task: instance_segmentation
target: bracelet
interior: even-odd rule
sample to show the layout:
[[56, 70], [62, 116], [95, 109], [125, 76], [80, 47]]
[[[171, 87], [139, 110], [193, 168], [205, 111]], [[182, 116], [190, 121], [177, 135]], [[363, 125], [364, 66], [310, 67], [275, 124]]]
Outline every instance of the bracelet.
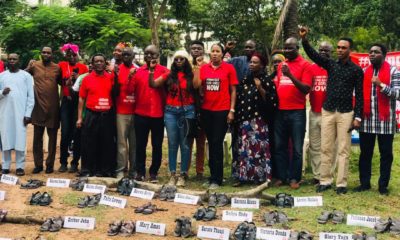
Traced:
[[230, 109], [230, 112], [235, 113], [235, 109], [231, 108], [233, 109]]

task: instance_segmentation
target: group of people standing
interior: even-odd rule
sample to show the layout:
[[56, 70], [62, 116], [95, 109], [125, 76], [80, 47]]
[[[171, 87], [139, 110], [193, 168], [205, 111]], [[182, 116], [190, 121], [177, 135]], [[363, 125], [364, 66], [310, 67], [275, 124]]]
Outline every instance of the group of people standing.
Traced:
[[[158, 181], [165, 127], [168, 141], [168, 164], [170, 175], [169, 185], [185, 186], [191, 162], [193, 144], [196, 139], [196, 177], [202, 179], [204, 171], [204, 149], [206, 138], [208, 143], [210, 176], [206, 184], [212, 190], [224, 183], [224, 139], [228, 129], [232, 135], [232, 175], [235, 187], [249, 182], [258, 184], [276, 178], [275, 185], [289, 184], [292, 189], [298, 189], [302, 181], [303, 147], [306, 128], [306, 97], [309, 93], [311, 106], [309, 117], [310, 159], [317, 192], [323, 192], [332, 187], [334, 170], [337, 165], [336, 193], [346, 194], [352, 129], [360, 130], [360, 185], [355, 191], [370, 190], [371, 164], [374, 143], [377, 136], [381, 155], [379, 190], [381, 194], [387, 194], [393, 156], [392, 145], [396, 129], [395, 106], [400, 97], [400, 73], [385, 61], [386, 49], [383, 44], [373, 44], [370, 51], [371, 66], [363, 70], [349, 60], [353, 42], [350, 38], [341, 38], [337, 45], [338, 61], [331, 59], [333, 48], [329, 42], [321, 42], [318, 53], [311, 47], [307, 39], [308, 28], [301, 28], [300, 35], [305, 52], [315, 63], [311, 64], [299, 54], [299, 42], [295, 37], [285, 40], [282, 53], [272, 54], [273, 67], [268, 74], [266, 57], [256, 51], [256, 43], [250, 39], [245, 43], [244, 56], [225, 58], [234, 46], [231, 42], [225, 45], [213, 44], [210, 49], [209, 62], [205, 60], [204, 45], [200, 40], [190, 43], [190, 55], [184, 50], [176, 50], [170, 70], [159, 64], [159, 49], [151, 44], [144, 49], [144, 64], [140, 67], [133, 62], [135, 54], [132, 49], [121, 43], [115, 47], [112, 62], [108, 65], [104, 54], [95, 54], [91, 59], [90, 68], [79, 62], [79, 47], [73, 44], [66, 44], [61, 48], [66, 60], [56, 64], [52, 62], [52, 49], [46, 46], [42, 49], [40, 61], [31, 61], [25, 71], [18, 69], [18, 54], [8, 54], [8, 70], [0, 75], [0, 131], [4, 173], [9, 173], [12, 149], [17, 153], [17, 175], [24, 175], [26, 124], [34, 124], [34, 174], [43, 171], [43, 136], [45, 128], [49, 137], [49, 153], [46, 163], [46, 173], [53, 173], [58, 129], [61, 121], [60, 172], [78, 172], [79, 158], [82, 162], [79, 176], [122, 177], [126, 171], [129, 176], [143, 182], [146, 178], [146, 149], [150, 132], [152, 149], [148, 180], [154, 183]], [[73, 158], [68, 168], [68, 150], [73, 142]], [[178, 150], [181, 157], [179, 174], [177, 170]], [[59, 94], [58, 86], [61, 86], [61, 106]]]

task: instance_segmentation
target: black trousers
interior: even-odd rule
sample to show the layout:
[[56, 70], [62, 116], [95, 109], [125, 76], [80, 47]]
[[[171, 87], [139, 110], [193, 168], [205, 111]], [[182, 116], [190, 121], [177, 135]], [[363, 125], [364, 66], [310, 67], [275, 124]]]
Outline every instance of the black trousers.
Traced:
[[150, 175], [158, 175], [158, 172], [161, 165], [162, 155], [162, 144], [164, 136], [164, 122], [163, 117], [157, 118], [147, 117], [135, 114], [135, 123], [136, 145], [136, 171], [138, 175], [145, 176], [146, 174], [146, 149], [148, 141], [149, 134], [151, 130], [152, 157], [152, 162], [149, 171]]
[[228, 127], [227, 120], [227, 116], [230, 111], [209, 111], [203, 109], [201, 112], [201, 119], [207, 139], [209, 148], [209, 158], [210, 180], [209, 178], [210, 183], [215, 183], [221, 185], [223, 181], [223, 158], [224, 160], [223, 145], [224, 140]]
[[359, 176], [361, 185], [366, 187], [370, 187], [371, 171], [371, 167], [373, 154], [375, 143], [375, 139], [378, 138], [378, 143], [380, 155], [380, 176], [378, 184], [380, 189], [385, 189], [388, 187], [391, 173], [391, 168], [393, 160], [393, 144], [394, 134], [376, 134], [366, 133], [360, 132], [360, 149], [361, 151], [359, 159]]
[[81, 172], [85, 174], [107, 176], [113, 176], [116, 168], [116, 127], [114, 111], [111, 110], [107, 112], [97, 112], [86, 109], [86, 114], [82, 128], [82, 151], [83, 155], [82, 160], [82, 167]]
[[[33, 151], [35, 167], [42, 167], [43, 165], [43, 137], [45, 129], [45, 127], [44, 126], [40, 126], [34, 125], [33, 149]], [[49, 168], [53, 168], [54, 166], [56, 151], [57, 140], [57, 136], [58, 128], [46, 128], [47, 130], [47, 134], [49, 139], [48, 142], [48, 155], [46, 161], [46, 167]]]
[[77, 102], [76, 97], [68, 98], [63, 96], [61, 103], [60, 113], [61, 129], [60, 155], [60, 162], [63, 166], [68, 164], [67, 160], [69, 155], [68, 151], [68, 147], [70, 146], [72, 140], [74, 140], [73, 155], [73, 159], [71, 165], [77, 166], [81, 156], [80, 145], [80, 130], [76, 131], [77, 111]]

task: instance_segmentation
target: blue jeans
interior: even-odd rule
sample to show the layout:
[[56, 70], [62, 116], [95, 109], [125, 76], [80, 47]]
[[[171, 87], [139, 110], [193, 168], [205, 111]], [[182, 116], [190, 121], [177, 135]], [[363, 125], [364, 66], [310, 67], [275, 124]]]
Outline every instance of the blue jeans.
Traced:
[[171, 173], [176, 173], [176, 166], [178, 149], [180, 146], [181, 156], [181, 173], [187, 173], [188, 169], [188, 165], [190, 157], [190, 149], [186, 135], [187, 129], [185, 118], [191, 119], [195, 119], [195, 109], [194, 105], [190, 105], [181, 107], [177, 107], [168, 105], [165, 107], [164, 120], [165, 126], [167, 131], [168, 143], [168, 149], [169, 169]]
[[[306, 126], [306, 113], [304, 109], [302, 110], [280, 110], [275, 114], [274, 125], [275, 151], [275, 163], [277, 176], [279, 180], [286, 182], [287, 180], [299, 182], [301, 180], [302, 172], [302, 158], [303, 148]], [[292, 147], [293, 157], [290, 162], [288, 144], [290, 138], [292, 142]]]

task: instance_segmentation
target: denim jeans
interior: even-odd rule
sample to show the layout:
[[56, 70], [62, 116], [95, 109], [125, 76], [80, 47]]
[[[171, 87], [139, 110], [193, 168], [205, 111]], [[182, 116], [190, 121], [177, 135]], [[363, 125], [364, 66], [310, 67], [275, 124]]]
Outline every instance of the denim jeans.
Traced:
[[168, 149], [169, 169], [171, 173], [176, 173], [176, 167], [178, 148], [180, 148], [181, 154], [181, 173], [187, 173], [190, 156], [190, 151], [189, 142], [186, 136], [188, 128], [186, 124], [185, 118], [191, 119], [195, 119], [195, 109], [194, 105], [190, 105], [186, 106], [178, 107], [167, 105], [165, 108], [164, 119], [164, 123], [166, 127], [168, 140]]
[[[275, 114], [274, 125], [275, 151], [275, 163], [277, 176], [279, 180], [286, 182], [287, 180], [299, 182], [301, 180], [302, 172], [302, 153], [305, 134], [306, 114], [304, 109], [302, 110], [280, 110]], [[290, 138], [292, 142], [293, 156], [291, 162], [289, 159], [288, 143]]]

